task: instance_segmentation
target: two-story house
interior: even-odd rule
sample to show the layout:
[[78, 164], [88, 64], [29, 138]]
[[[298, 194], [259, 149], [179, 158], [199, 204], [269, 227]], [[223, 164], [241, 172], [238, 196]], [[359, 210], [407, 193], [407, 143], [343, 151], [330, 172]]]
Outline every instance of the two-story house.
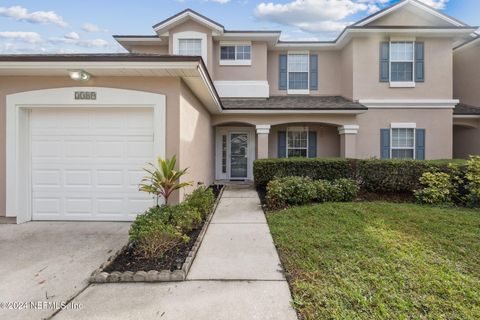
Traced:
[[[130, 220], [151, 204], [151, 198], [138, 193], [138, 183], [143, 175], [142, 167], [156, 156], [167, 157], [178, 156], [178, 167], [189, 168], [188, 180], [209, 185], [216, 180], [251, 180], [254, 159], [282, 157], [320, 157], [442, 159], [452, 158], [454, 146], [453, 129], [455, 119], [452, 112], [458, 103], [453, 94], [453, 48], [469, 40], [475, 28], [415, 0], [405, 0], [349, 26], [333, 41], [281, 41], [281, 31], [226, 30], [223, 25], [191, 10], [186, 10], [153, 26], [154, 35], [119, 35], [114, 38], [129, 52], [125, 54], [22, 55], [0, 56], [0, 120], [2, 125], [0, 165], [0, 214], [16, 218], [18, 222], [32, 220]], [[181, 192], [176, 200], [184, 198]]]

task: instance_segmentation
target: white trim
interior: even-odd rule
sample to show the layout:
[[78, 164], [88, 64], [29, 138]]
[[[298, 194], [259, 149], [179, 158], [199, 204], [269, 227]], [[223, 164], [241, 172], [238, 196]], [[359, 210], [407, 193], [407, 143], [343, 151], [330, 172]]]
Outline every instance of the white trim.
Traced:
[[268, 81], [214, 81], [214, 84], [220, 97], [229, 98], [269, 98], [269, 86]]
[[[394, 81], [390, 81], [390, 83], [389, 83], [391, 88], [414, 88], [416, 87], [416, 83], [414, 81], [408, 82], [402, 82]], [[391, 75], [391, 70], [390, 73]]]
[[248, 60], [220, 60], [219, 63], [222, 66], [251, 66], [252, 62], [252, 60], [250, 59]]
[[179, 40], [190, 39], [197, 39], [201, 40], [201, 48], [202, 52], [201, 56], [204, 61], [205, 65], [208, 65], [207, 54], [207, 36], [205, 33], [194, 31], [185, 31], [183, 32], [178, 32], [173, 34], [173, 49], [172, 51], [174, 55], [179, 55]]
[[378, 14], [374, 15], [370, 18], [359, 23], [354, 24], [354, 26], [364, 26], [398, 9], [399, 9], [407, 4], [411, 4], [430, 13], [431, 14], [440, 18], [456, 26], [465, 26], [464, 24], [452, 19], [449, 17], [431, 8], [427, 5], [421, 4], [414, 0], [406, 0], [396, 4], [382, 12]]
[[390, 38], [390, 42], [416, 42], [416, 37], [412, 36], [391, 36]]
[[392, 128], [416, 128], [416, 123], [391, 123], [390, 126]]
[[[255, 141], [255, 127], [220, 127], [222, 126], [216, 128], [215, 147], [215, 180], [231, 180], [231, 168], [230, 164], [231, 160], [230, 149], [230, 137], [231, 133], [248, 133], [248, 148], [247, 175], [246, 180], [253, 180], [253, 163], [255, 159], [256, 148]], [[226, 173], [222, 173], [222, 135], [227, 135], [227, 164]], [[242, 178], [235, 178], [236, 180]]]
[[[31, 196], [30, 163], [31, 159], [29, 149], [30, 143], [28, 110], [34, 108], [66, 107], [70, 108], [101, 107], [152, 107], [154, 111], [154, 152], [155, 156], [165, 157], [166, 135], [166, 99], [164, 95], [138, 91], [99, 87], [70, 87], [52, 89], [38, 90], [6, 95], [6, 210], [6, 216], [11, 217], [17, 216], [17, 223], [22, 223], [31, 220]], [[98, 94], [96, 100], [74, 100], [75, 91], [94, 91]]]
[[256, 130], [257, 134], [269, 134], [271, 127], [271, 125], [256, 125]]
[[393, 108], [404, 109], [453, 109], [460, 101], [456, 99], [392, 99], [366, 99], [364, 100], [359, 100], [359, 103], [365, 105], [367, 108], [372, 109], [378, 108], [381, 109], [395, 109]]
[[480, 115], [453, 115], [453, 118], [458, 119], [479, 119], [480, 117]]
[[154, 31], [158, 33], [163, 29], [167, 28], [171, 25], [175, 25], [177, 23], [181, 22], [186, 18], [191, 18], [205, 25], [221, 34], [224, 32], [223, 28], [212, 22], [190, 11], [185, 11], [184, 13], [168, 20], [163, 23], [159, 25], [155, 26]]
[[353, 124], [349, 125], [345, 125], [338, 127], [338, 131], [340, 135], [349, 134], [357, 134], [359, 130], [359, 125], [356, 125]]
[[[301, 89], [303, 90], [297, 89], [287, 89], [287, 94], [294, 95], [306, 95], [310, 94], [310, 90], [308, 89]], [[288, 75], [287, 78], [288, 80]]]

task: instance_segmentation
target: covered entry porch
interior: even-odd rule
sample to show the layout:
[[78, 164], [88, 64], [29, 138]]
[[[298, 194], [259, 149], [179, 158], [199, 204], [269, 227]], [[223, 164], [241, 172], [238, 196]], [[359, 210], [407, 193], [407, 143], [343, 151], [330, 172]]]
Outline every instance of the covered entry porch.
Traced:
[[289, 120], [284, 117], [277, 119], [270, 117], [268, 122], [266, 118], [238, 119], [243, 121], [229, 121], [213, 119], [215, 127], [215, 180], [230, 181], [240, 180], [244, 181], [253, 180], [253, 162], [257, 159], [273, 158], [306, 157], [312, 158], [321, 157], [356, 157], [356, 136], [359, 130], [354, 117], [347, 117], [333, 121], [324, 116], [315, 116]]

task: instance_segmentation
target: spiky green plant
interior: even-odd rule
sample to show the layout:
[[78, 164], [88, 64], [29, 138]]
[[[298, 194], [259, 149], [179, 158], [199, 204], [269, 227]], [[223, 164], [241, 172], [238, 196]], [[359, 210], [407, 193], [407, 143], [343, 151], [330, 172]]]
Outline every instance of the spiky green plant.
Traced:
[[174, 191], [188, 186], [192, 185], [192, 182], [179, 182], [179, 179], [187, 173], [188, 168], [179, 171], [175, 170], [176, 156], [174, 156], [170, 159], [163, 159], [160, 157], [157, 158], [157, 166], [151, 163], [148, 163], [148, 167], [143, 169], [150, 174], [144, 177], [141, 181], [139, 188], [139, 190], [157, 196], [157, 206], [158, 204], [158, 199], [162, 196], [165, 200], [165, 204], [168, 204], [169, 198]]

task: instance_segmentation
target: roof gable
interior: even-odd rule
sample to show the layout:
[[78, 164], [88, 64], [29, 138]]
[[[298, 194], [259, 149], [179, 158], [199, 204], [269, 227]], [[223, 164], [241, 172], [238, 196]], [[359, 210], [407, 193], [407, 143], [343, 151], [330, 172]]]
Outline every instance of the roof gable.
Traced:
[[452, 27], [450, 26], [463, 27], [468, 25], [435, 9], [417, 0], [402, 0], [396, 4], [380, 11], [359, 21], [353, 25], [357, 27], [368, 26], [420, 26], [436, 26], [440, 27], [445, 26]]
[[156, 33], [160, 35], [166, 33], [171, 29], [190, 20], [192, 20], [206, 27], [211, 30], [213, 35], [219, 35], [223, 34], [224, 30], [224, 26], [190, 9], [187, 9], [154, 25], [153, 28]]

